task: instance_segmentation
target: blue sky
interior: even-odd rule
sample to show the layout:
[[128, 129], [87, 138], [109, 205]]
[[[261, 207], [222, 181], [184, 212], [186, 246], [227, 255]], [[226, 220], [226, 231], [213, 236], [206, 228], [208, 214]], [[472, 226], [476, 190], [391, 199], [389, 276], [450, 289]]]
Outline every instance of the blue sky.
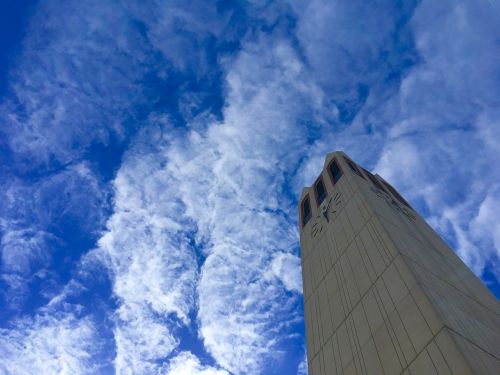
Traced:
[[420, 1], [216, 1], [5, 1], [0, 3], [0, 349], [1, 374], [179, 374], [183, 375], [272, 374], [305, 374], [305, 347], [296, 204], [303, 185], [310, 185], [321, 168], [326, 152], [339, 149], [394, 184], [499, 298], [500, 294], [500, 64], [500, 4], [498, 0]]

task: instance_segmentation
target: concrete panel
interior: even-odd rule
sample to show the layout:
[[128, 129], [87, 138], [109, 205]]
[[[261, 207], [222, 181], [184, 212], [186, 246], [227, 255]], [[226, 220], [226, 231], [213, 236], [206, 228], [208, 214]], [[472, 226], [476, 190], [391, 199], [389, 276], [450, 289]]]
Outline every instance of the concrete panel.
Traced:
[[381, 360], [382, 365], [385, 375], [391, 375], [400, 374], [404, 368], [400, 362], [396, 349], [385, 324], [382, 324], [377, 330], [374, 334], [373, 337], [377, 351]]
[[453, 375], [469, 375], [473, 374], [472, 368], [470, 366], [466, 361], [464, 356], [457, 346], [455, 342], [446, 328], [443, 328], [437, 336], [436, 335], [435, 341], [441, 354], [442, 354], [450, 370]]
[[361, 351], [363, 360], [364, 360], [366, 366], [365, 366], [368, 375], [378, 375], [383, 374], [382, 364], [374, 342], [373, 338], [370, 338], [366, 344], [363, 347]]
[[454, 332], [450, 331], [451, 338], [456, 342], [459, 349], [464, 355], [466, 360], [472, 369], [476, 374], [493, 375], [498, 375], [500, 371], [500, 359], [468, 340], [464, 337]]
[[427, 347], [426, 350], [436, 370], [439, 375], [453, 375], [449, 367], [448, 366], [444, 357], [436, 343], [434, 339]]
[[439, 375], [429, 355], [425, 349], [417, 357], [413, 362], [409, 368], [410, 374], [413, 375]]

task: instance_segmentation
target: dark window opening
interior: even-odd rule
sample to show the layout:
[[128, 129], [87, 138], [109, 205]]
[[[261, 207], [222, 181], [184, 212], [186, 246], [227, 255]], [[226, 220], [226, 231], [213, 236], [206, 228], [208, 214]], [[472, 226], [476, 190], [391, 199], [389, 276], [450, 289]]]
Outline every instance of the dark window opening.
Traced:
[[363, 178], [364, 178], [361, 172], [358, 168], [355, 163], [348, 159], [344, 157], [344, 159], [352, 171], [359, 176]]
[[335, 185], [339, 180], [342, 176], [342, 171], [339, 166], [336, 160], [335, 159], [330, 163], [329, 168], [329, 170], [332, 181], [332, 184]]
[[384, 187], [380, 181], [371, 173], [365, 169], [363, 168], [364, 171], [368, 177], [375, 186], [376, 187], [380, 190], [383, 191], [385, 190]]
[[318, 206], [319, 205], [320, 205], [326, 197], [327, 194], [326, 193], [325, 185], [324, 185], [322, 177], [320, 177], [315, 184], [315, 192]]
[[311, 210], [310, 202], [309, 197], [306, 197], [303, 201], [301, 206], [302, 210], [302, 225], [305, 226], [309, 220], [310, 220], [312, 215]]
[[384, 185], [387, 189], [387, 190], [391, 192], [393, 196], [397, 199], [402, 203], [408, 207], [411, 208], [411, 207], [407, 201], [388, 183], [384, 181]]

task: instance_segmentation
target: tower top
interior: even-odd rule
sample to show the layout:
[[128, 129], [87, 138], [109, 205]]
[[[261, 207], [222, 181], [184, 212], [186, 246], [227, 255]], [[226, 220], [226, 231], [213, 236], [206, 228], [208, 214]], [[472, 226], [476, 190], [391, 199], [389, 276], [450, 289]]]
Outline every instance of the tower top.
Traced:
[[[341, 157], [349, 158], [345, 152], [339, 150], [328, 153], [325, 157], [325, 158], [322, 170], [320, 173], [320, 176], [325, 172], [331, 160], [336, 157], [338, 158]], [[300, 199], [301, 201], [304, 196], [305, 195], [309, 193], [312, 186], [305, 186], [302, 191], [302, 193]]]
[[361, 184], [377, 192], [395, 205], [401, 205], [411, 209], [411, 207], [405, 199], [385, 180], [377, 174], [373, 174], [353, 161], [344, 151], [334, 151], [326, 155], [322, 170], [314, 182], [312, 186], [304, 187], [299, 202], [299, 220], [302, 230], [306, 225], [311, 217], [316, 217], [324, 208], [324, 202], [331, 200], [333, 194], [337, 191], [336, 186], [338, 184], [342, 185], [344, 181], [353, 187]]

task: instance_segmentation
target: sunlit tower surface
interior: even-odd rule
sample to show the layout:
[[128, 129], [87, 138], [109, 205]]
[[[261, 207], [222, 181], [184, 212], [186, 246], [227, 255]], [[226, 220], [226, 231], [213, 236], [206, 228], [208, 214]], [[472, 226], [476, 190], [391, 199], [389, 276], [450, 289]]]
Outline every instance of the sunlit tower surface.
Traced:
[[327, 154], [323, 169], [313, 186], [304, 189], [299, 204], [299, 211], [308, 365], [310, 375], [361, 374], [390, 375], [394, 374], [415, 375], [500, 374], [500, 303], [436, 233], [388, 182], [362, 168], [341, 151]]

